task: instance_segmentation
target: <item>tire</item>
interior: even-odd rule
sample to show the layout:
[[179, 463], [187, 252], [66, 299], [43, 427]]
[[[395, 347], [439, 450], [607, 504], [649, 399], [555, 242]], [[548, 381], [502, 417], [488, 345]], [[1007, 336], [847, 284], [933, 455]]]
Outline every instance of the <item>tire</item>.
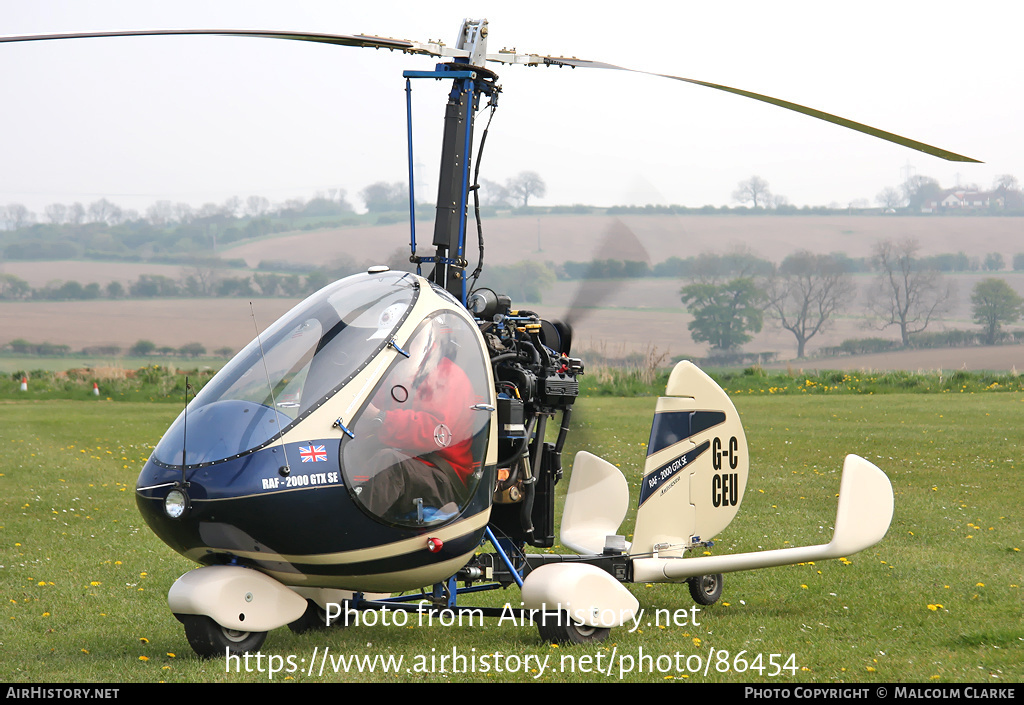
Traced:
[[723, 588], [723, 578], [722, 574], [713, 574], [709, 575], [697, 576], [688, 580], [690, 594], [694, 601], [701, 605], [711, 605], [718, 601], [721, 596]]
[[[327, 613], [314, 600], [307, 600], [307, 607], [304, 613], [296, 620], [288, 624], [289, 629], [296, 634], [302, 634], [308, 632], [324, 630], [328, 628], [327, 623]], [[344, 620], [335, 620], [333, 624], [344, 624]]]
[[541, 638], [548, 643], [571, 644], [587, 644], [603, 642], [609, 636], [610, 628], [593, 627], [571, 621], [567, 612], [562, 612], [562, 614], [548, 613], [545, 618], [537, 622], [538, 630]]
[[199, 656], [207, 658], [229, 655], [238, 655], [258, 651], [266, 639], [267, 632], [243, 632], [223, 627], [204, 615], [179, 615], [179, 619], [184, 624], [185, 634], [190, 645]]

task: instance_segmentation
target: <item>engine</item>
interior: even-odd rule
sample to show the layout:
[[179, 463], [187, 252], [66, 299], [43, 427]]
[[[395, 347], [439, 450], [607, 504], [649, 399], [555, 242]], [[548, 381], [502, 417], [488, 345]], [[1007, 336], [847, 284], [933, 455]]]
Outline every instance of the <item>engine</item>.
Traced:
[[[578, 376], [584, 373], [582, 361], [569, 356], [572, 332], [568, 324], [543, 320], [533, 311], [511, 309], [511, 300], [488, 289], [477, 289], [469, 298], [468, 305], [477, 320], [487, 344], [496, 386], [499, 449], [498, 476], [490, 522], [512, 540], [540, 547], [554, 546], [554, 512], [555, 486], [562, 476], [561, 452], [567, 436], [572, 407], [579, 393]], [[554, 443], [545, 441], [548, 421], [559, 416], [560, 429]]]

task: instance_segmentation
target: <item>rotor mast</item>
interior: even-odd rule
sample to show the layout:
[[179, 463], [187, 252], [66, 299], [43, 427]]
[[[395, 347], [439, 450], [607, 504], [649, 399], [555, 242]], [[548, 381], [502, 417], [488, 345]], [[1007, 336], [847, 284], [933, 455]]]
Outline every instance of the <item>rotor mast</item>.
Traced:
[[493, 94], [496, 75], [483, 66], [487, 59], [486, 48], [487, 20], [465, 19], [461, 27], [456, 50], [467, 52], [469, 56], [456, 58], [449, 64], [438, 64], [437, 69], [439, 73], [447, 71], [455, 78], [445, 112], [443, 138], [433, 242], [436, 249], [435, 265], [431, 279], [461, 301], [466, 302], [466, 270], [468, 263], [465, 257], [466, 225], [468, 202], [471, 186], [470, 180], [474, 122], [481, 94]]

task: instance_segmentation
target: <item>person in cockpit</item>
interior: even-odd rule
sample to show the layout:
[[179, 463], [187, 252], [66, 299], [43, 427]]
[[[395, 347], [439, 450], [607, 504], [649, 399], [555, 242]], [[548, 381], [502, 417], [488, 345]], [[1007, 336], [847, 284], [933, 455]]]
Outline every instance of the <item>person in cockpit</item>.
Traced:
[[401, 360], [386, 377], [363, 413], [364, 422], [374, 427], [376, 451], [368, 465], [368, 480], [359, 488], [359, 499], [368, 510], [382, 518], [401, 521], [410, 519], [415, 523], [428, 523], [457, 514], [467, 497], [469, 480], [474, 468], [472, 451], [473, 431], [473, 404], [477, 399], [468, 375], [454, 360], [457, 349], [441, 315], [428, 322], [411, 340], [409, 358]]

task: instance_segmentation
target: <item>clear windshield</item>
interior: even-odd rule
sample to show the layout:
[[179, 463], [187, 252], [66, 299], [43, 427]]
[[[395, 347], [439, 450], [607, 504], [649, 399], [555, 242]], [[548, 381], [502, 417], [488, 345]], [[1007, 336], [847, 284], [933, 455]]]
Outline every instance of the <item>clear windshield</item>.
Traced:
[[170, 465], [181, 465], [184, 452], [187, 465], [226, 459], [261, 446], [351, 378], [389, 340], [416, 298], [415, 278], [402, 272], [386, 272], [372, 275], [361, 274], [338, 281], [306, 299], [249, 344], [211, 380], [188, 406], [187, 430], [184, 413], [172, 426], [155, 449], [154, 459]]
[[425, 319], [407, 344], [409, 358], [399, 358], [381, 380], [370, 401], [355, 422], [354, 438], [344, 441], [342, 467], [346, 483], [358, 504], [373, 516], [387, 523], [412, 526], [437, 525], [448, 521], [463, 511], [481, 482], [489, 432], [489, 381], [487, 365], [472, 322], [453, 312], [439, 312]]

